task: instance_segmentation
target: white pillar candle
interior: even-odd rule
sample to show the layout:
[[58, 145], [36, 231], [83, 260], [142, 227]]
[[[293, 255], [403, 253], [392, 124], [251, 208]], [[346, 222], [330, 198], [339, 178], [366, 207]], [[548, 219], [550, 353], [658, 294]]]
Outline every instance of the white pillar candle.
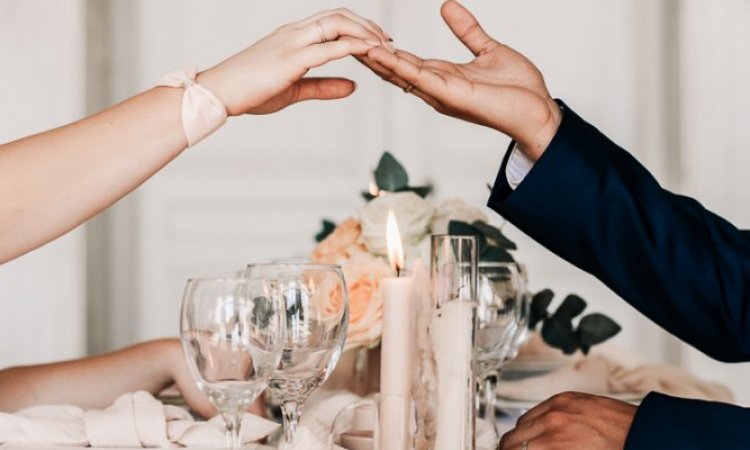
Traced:
[[[381, 280], [381, 291], [383, 302], [383, 317], [381, 349], [380, 410], [380, 450], [408, 450], [411, 400], [413, 330], [413, 281], [411, 277], [393, 277]], [[403, 251], [396, 221], [392, 211], [389, 212], [387, 235], [389, 255], [394, 270], [398, 276], [404, 266]]]
[[474, 399], [470, 394], [473, 390], [473, 381], [471, 365], [472, 357], [472, 341], [473, 325], [476, 303], [465, 300], [454, 300], [443, 303], [441, 308], [436, 311], [431, 328], [431, 333], [436, 364], [438, 381], [435, 450], [456, 450], [465, 448], [465, 444], [473, 439], [470, 423], [466, 419], [474, 405]]

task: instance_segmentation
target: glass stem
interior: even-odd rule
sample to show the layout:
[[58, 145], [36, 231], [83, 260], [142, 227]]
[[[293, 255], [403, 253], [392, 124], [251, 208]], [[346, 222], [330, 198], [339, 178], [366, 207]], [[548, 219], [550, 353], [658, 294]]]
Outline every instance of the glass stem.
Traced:
[[281, 406], [283, 417], [284, 441], [286, 445], [293, 445], [294, 441], [294, 436], [296, 433], [298, 427], [300, 412], [299, 403], [296, 401], [288, 401]]
[[497, 378], [494, 374], [489, 376], [485, 377], [483, 390], [484, 398], [484, 410], [483, 419], [490, 421], [494, 423], [495, 419], [496, 393]]
[[228, 449], [235, 450], [239, 449], [242, 445], [241, 435], [242, 415], [240, 412], [232, 412], [222, 413], [222, 417], [225, 423], [226, 435], [226, 444]]

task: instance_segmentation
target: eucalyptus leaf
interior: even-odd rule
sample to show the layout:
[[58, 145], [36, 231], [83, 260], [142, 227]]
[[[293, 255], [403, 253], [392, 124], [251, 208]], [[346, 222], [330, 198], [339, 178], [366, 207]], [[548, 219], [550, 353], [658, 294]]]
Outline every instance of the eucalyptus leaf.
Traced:
[[505, 262], [510, 263], [515, 262], [514, 258], [509, 252], [502, 248], [494, 245], [485, 245], [483, 250], [480, 254], [479, 258], [481, 262]]
[[535, 329], [538, 323], [549, 316], [547, 310], [552, 301], [555, 293], [549, 289], [545, 289], [535, 294], [534, 294], [531, 300], [529, 314], [529, 321], [528, 325], [529, 329]]
[[599, 344], [616, 335], [621, 331], [621, 326], [605, 315], [598, 313], [593, 313], [583, 317], [579, 323], [576, 332], [578, 342], [580, 347], [584, 354], [588, 354], [588, 352], [592, 346]]
[[262, 297], [256, 297], [253, 302], [252, 320], [259, 328], [263, 329], [267, 328], [270, 322], [270, 319], [273, 314], [272, 305], [271, 301], [268, 298], [260, 296]]
[[583, 312], [587, 305], [586, 301], [574, 294], [571, 294], [566, 297], [556, 311], [554, 315], [558, 315], [562, 317], [567, 317], [569, 320], [578, 316]]
[[315, 238], [316, 242], [321, 242], [332, 233], [336, 229], [336, 224], [332, 221], [325, 218], [322, 222], [322, 229], [316, 234]]
[[477, 250], [480, 255], [484, 253], [487, 243], [486, 239], [481, 231], [475, 227], [465, 222], [453, 220], [450, 220], [448, 227], [448, 233], [452, 235], [467, 236], [476, 236], [477, 240]]
[[374, 172], [375, 181], [378, 188], [382, 190], [394, 192], [402, 190], [408, 187], [408, 175], [403, 165], [395, 159], [390, 152], [384, 152]]
[[479, 229], [488, 239], [494, 241], [498, 246], [507, 250], [517, 250], [517, 245], [505, 236], [500, 229], [482, 221], [476, 221], [471, 224], [476, 228]]
[[554, 315], [544, 321], [541, 332], [543, 340], [549, 345], [553, 347], [561, 350], [566, 354], [572, 354], [578, 349], [578, 340], [570, 319], [563, 316]]

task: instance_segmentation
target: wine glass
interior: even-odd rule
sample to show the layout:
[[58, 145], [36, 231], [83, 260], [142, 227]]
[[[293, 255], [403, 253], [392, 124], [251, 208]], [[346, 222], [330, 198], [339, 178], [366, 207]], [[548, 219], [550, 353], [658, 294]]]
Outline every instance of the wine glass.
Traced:
[[530, 309], [532, 294], [528, 290], [528, 271], [525, 265], [520, 263], [516, 263], [516, 267], [519, 275], [520, 284], [519, 289], [521, 293], [521, 304], [519, 310], [519, 314], [518, 325], [510, 347], [505, 359], [507, 361], [517, 358], [520, 347], [526, 342], [529, 334], [528, 326], [530, 317]]
[[343, 350], [348, 326], [348, 295], [341, 266], [307, 263], [248, 264], [245, 275], [248, 279], [261, 282], [270, 299], [282, 306], [283, 323], [282, 352], [280, 361], [269, 382], [269, 390], [281, 403], [285, 447], [293, 446], [294, 436], [298, 426], [301, 407], [313, 391], [328, 378], [333, 371]]
[[522, 316], [523, 302], [520, 277], [515, 263], [485, 262], [478, 265], [478, 305], [477, 309], [478, 325], [477, 336], [474, 349], [475, 371], [478, 387], [477, 393], [478, 399], [477, 406], [485, 406], [478, 411], [481, 417], [494, 423], [495, 413], [496, 386], [506, 357], [513, 347]]
[[265, 389], [281, 357], [281, 340], [283, 336], [283, 310], [267, 296], [259, 283], [241, 278], [210, 279], [188, 279], [181, 310], [181, 340], [189, 371], [199, 387], [217, 408], [225, 422], [227, 446], [234, 450], [241, 446], [241, 426], [243, 413]]

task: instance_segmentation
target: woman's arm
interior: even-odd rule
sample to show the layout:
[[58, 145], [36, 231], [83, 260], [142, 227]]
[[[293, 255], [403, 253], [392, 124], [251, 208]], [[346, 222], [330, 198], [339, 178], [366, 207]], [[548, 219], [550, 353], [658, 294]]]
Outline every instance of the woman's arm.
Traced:
[[108, 406], [120, 395], [129, 392], [144, 390], [155, 394], [175, 382], [190, 408], [204, 417], [214, 416], [216, 410], [198, 389], [188, 371], [179, 341], [175, 339], [164, 339], [135, 345], [119, 351], [84, 359], [41, 365], [10, 368], [0, 371], [0, 411], [12, 412], [29, 406], [41, 404], [70, 404], [85, 408], [103, 408]]
[[[187, 145], [181, 122], [182, 89], [154, 88], [90, 117], [62, 127], [0, 146], [0, 263], [13, 259], [71, 230], [129, 193], [183, 151]], [[352, 54], [363, 54], [379, 44], [389, 46], [384, 33], [374, 24], [346, 10], [337, 10], [322, 13], [282, 27], [253, 45], [198, 76], [197, 81], [216, 95], [226, 106], [228, 115], [272, 113], [299, 101], [310, 99], [333, 99], [349, 96], [354, 90], [354, 82], [337, 78], [303, 79], [309, 69]]]

